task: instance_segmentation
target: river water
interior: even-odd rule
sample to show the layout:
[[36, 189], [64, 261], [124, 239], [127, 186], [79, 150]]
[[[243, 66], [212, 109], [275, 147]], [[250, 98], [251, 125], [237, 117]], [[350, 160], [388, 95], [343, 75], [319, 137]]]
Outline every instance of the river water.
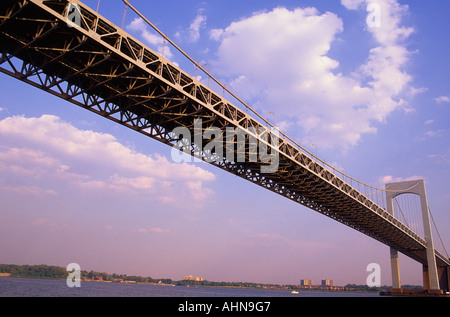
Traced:
[[272, 297], [375, 297], [379, 294], [336, 292], [326, 292], [300, 291], [299, 294], [293, 294], [289, 291], [229, 288], [199, 287], [169, 286], [161, 285], [139, 284], [128, 284], [97, 282], [81, 281], [80, 287], [68, 287], [65, 280], [40, 279], [8, 277], [0, 277], [0, 297], [181, 297], [185, 298], [194, 297], [220, 297], [224, 298], [237, 297], [251, 297], [255, 298]]

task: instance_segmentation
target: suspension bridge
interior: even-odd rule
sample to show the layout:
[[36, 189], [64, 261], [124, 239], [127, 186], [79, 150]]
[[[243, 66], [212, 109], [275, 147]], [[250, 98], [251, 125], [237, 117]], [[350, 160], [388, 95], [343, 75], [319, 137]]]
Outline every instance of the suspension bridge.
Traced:
[[[1, 0], [0, 5], [0, 68], [1, 72], [168, 145], [177, 148], [231, 173], [316, 211], [364, 234], [390, 247], [393, 282], [393, 288], [401, 289], [398, 261], [398, 251], [422, 264], [424, 273], [424, 288], [437, 295], [449, 291], [450, 260], [447, 254], [435, 248], [432, 235], [433, 220], [426, 200], [425, 185], [422, 180], [388, 184], [383, 189], [368, 185], [343, 173], [314, 155], [279, 130], [228, 89], [159, 30], [126, 0], [124, 8], [130, 8], [205, 74], [239, 103], [238, 107], [186, 72], [102, 16], [95, 10], [77, 0]], [[229, 137], [225, 153], [219, 153], [216, 148], [208, 146], [212, 139], [205, 136], [205, 132], [213, 128], [224, 134], [230, 128], [241, 132], [247, 143], [239, 142], [238, 137]], [[276, 170], [263, 172], [269, 161], [255, 153], [258, 147], [249, 145], [255, 138], [277, 162]], [[194, 140], [173, 132], [180, 127], [194, 136]], [[418, 197], [419, 201], [408, 200], [401, 203], [401, 198], [409, 195]], [[414, 216], [406, 211], [419, 206]]]

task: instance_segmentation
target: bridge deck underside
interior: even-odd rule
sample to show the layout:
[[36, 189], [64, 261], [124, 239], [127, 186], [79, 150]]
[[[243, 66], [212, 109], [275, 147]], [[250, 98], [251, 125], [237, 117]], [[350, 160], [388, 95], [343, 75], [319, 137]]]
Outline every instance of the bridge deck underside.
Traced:
[[[69, 27], [63, 18], [68, 1], [23, 1], [2, 0], [0, 6], [0, 70], [9, 75], [169, 145], [173, 145], [180, 140], [173, 138], [172, 129], [185, 126], [194, 133], [194, 124], [201, 118], [203, 129], [218, 127], [223, 131], [229, 127], [247, 130], [251, 127], [265, 128], [245, 112], [235, 107], [157, 54], [88, 8], [83, 6], [82, 28]], [[398, 250], [421, 263], [426, 264], [425, 242], [402, 224], [350, 186], [282, 139], [279, 150], [279, 169], [272, 173], [260, 173], [262, 162], [239, 162], [222, 159], [211, 163], [225, 170], [288, 198], [336, 220]], [[437, 253], [438, 264], [448, 264], [448, 259]], [[198, 145], [190, 144], [193, 154], [200, 153]], [[240, 149], [236, 147], [234, 152], [243, 151], [248, 158], [250, 148]], [[210, 154], [201, 152], [202, 159]], [[205, 145], [210, 140], [203, 140]]]

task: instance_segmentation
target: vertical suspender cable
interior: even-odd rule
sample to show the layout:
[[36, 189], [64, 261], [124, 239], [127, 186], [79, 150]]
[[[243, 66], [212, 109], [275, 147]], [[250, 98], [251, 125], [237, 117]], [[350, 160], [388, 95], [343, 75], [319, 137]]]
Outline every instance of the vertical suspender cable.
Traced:
[[444, 249], [444, 251], [446, 254], [447, 258], [449, 258], [449, 256], [446, 249], [441, 237], [438, 229], [434, 221], [434, 219], [431, 212], [430, 208], [428, 206], [428, 211], [432, 220], [433, 224], [435, 228], [439, 238]]

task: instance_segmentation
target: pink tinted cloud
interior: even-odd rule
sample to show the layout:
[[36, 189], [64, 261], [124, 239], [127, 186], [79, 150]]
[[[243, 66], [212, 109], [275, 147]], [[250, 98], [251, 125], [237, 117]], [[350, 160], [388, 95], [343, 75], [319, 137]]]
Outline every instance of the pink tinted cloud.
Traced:
[[44, 115], [38, 118], [28, 118], [21, 116], [8, 117], [0, 121], [0, 135], [4, 141], [4, 145], [0, 147], [0, 171], [3, 179], [10, 178], [23, 185], [14, 187], [0, 183], [0, 189], [12, 191], [20, 189], [42, 194], [56, 194], [60, 188], [70, 186], [76, 190], [93, 191], [97, 193], [117, 193], [128, 194], [135, 198], [140, 197], [154, 198], [164, 203], [177, 204], [184, 201], [201, 202], [206, 201], [214, 192], [204, 185], [215, 179], [213, 174], [195, 165], [174, 163], [159, 155], [147, 155], [134, 151], [117, 141], [113, 135], [85, 130], [81, 130], [53, 115]]

